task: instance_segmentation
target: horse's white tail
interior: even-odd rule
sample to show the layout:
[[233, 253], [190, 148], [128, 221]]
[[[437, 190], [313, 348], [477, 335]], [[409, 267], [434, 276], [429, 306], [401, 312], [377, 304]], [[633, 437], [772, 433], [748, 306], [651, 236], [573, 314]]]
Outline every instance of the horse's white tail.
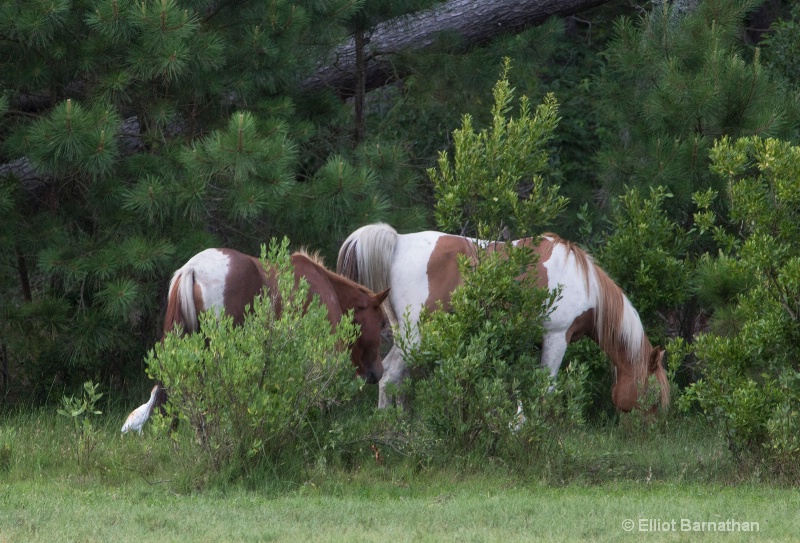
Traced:
[[[348, 236], [339, 251], [337, 262], [337, 273], [365, 286], [374, 292], [381, 292], [390, 287], [390, 271], [395, 247], [397, 243], [398, 235], [397, 231], [389, 225], [384, 223], [377, 223], [361, 227]], [[390, 303], [384, 302], [384, 308], [392, 325], [397, 324], [397, 318]]]
[[170, 282], [168, 293], [168, 302], [164, 326], [164, 333], [173, 330], [177, 324], [181, 324], [185, 333], [197, 332], [199, 324], [194, 297], [194, 269], [190, 266], [185, 266], [175, 272]]

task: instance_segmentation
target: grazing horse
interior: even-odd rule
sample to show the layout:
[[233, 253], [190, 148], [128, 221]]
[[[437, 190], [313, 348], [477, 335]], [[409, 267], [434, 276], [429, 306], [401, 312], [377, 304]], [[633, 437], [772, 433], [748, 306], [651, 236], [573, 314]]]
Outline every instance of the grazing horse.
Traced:
[[[231, 249], [206, 249], [193, 257], [182, 267], [175, 272], [170, 283], [164, 329], [164, 335], [180, 324], [185, 332], [198, 331], [198, 313], [208, 310], [223, 311], [233, 319], [234, 324], [242, 324], [248, 305], [252, 306], [255, 297], [265, 289], [275, 289], [274, 272], [263, 267], [259, 259]], [[305, 278], [309, 285], [309, 298], [316, 294], [326, 307], [331, 325], [336, 326], [346, 312], [352, 308], [354, 322], [360, 326], [360, 334], [350, 349], [357, 375], [364, 377], [367, 383], [375, 384], [381, 379], [383, 371], [380, 354], [381, 332], [384, 325], [384, 317], [381, 305], [388, 295], [386, 290], [376, 295], [363, 286], [326, 269], [318, 259], [303, 252], [296, 252], [290, 257], [296, 279]]]
[[[163, 330], [165, 335], [180, 325], [185, 333], [193, 333], [199, 330], [198, 314], [206, 310], [223, 311], [233, 319], [234, 324], [242, 324], [247, 310], [259, 293], [275, 288], [275, 275], [273, 270], [264, 269], [259, 259], [231, 249], [206, 249], [193, 257], [182, 267], [175, 272], [169, 285], [168, 302]], [[388, 295], [388, 290], [376, 295], [363, 286], [330, 271], [316, 258], [304, 252], [296, 252], [290, 258], [296, 280], [302, 277], [309, 283], [309, 300], [316, 294], [327, 309], [329, 322], [335, 327], [346, 312], [352, 309], [354, 322], [360, 326], [359, 336], [350, 348], [352, 361], [358, 374], [371, 384], [379, 383], [383, 370], [380, 354], [381, 335], [385, 322], [381, 306]], [[145, 416], [137, 419], [135, 429], [139, 431], [155, 406], [162, 409], [167, 400], [166, 390], [158, 383], [152, 392], [151, 401], [131, 413], [129, 420], [141, 410], [146, 410]], [[123, 432], [130, 426], [127, 420]]]
[[[603, 270], [579, 247], [553, 234], [544, 234], [539, 241], [530, 237], [510, 243], [529, 246], [538, 256], [538, 262], [525, 273], [536, 273], [537, 285], [552, 290], [561, 288], [560, 296], [546, 321], [541, 355], [542, 365], [550, 370], [551, 378], [556, 377], [568, 344], [585, 336], [593, 339], [610, 358], [615, 367], [615, 383], [612, 390], [612, 398], [618, 410], [627, 412], [637, 406], [640, 394], [645, 392], [649, 375], [655, 375], [661, 390], [661, 406], [667, 408], [669, 401], [669, 385], [663, 365], [663, 349], [652, 346], [645, 334], [638, 314], [623, 292]], [[400, 235], [389, 225], [379, 223], [362, 227], [351, 234], [340, 249], [337, 265], [338, 272], [374, 290], [391, 287], [387, 313], [402, 337], [408, 337], [412, 343], [419, 340], [418, 323], [421, 309], [435, 310], [440, 306], [447, 310], [451, 293], [462, 282], [456, 257], [463, 254], [475, 259], [478, 246], [501, 251], [504, 243], [483, 241], [431, 231]], [[385, 392], [386, 384], [400, 384], [407, 374], [402, 351], [395, 345], [384, 359], [384, 375], [380, 382], [379, 407], [386, 407], [391, 400]], [[398, 320], [407, 311], [409, 330], [403, 320]]]

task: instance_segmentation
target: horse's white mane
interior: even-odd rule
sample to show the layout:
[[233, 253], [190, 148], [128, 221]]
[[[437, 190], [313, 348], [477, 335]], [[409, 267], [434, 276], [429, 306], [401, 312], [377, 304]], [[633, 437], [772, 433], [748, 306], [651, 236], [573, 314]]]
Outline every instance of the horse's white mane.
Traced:
[[608, 275], [603, 269], [595, 264], [594, 259], [579, 246], [552, 233], [547, 233], [542, 236], [552, 243], [561, 245], [566, 249], [565, 258], [572, 254], [586, 283], [587, 290], [594, 301], [596, 330], [599, 346], [608, 352], [622, 347], [626, 351], [638, 377], [647, 378], [647, 362], [644, 352], [649, 343], [637, 312], [622, 290]]

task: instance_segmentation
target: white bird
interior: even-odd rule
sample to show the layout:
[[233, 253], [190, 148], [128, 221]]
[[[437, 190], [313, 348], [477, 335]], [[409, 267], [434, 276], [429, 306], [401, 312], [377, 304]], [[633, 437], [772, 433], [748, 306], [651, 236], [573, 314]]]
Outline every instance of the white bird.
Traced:
[[156, 400], [156, 397], [159, 389], [159, 385], [155, 385], [152, 390], [149, 401], [132, 411], [127, 418], [121, 430], [123, 434], [131, 430], [136, 431], [141, 435], [143, 425], [148, 419], [151, 413]]
[[521, 430], [527, 419], [524, 414], [523, 409], [522, 402], [518, 400], [518, 409], [513, 421], [509, 423], [509, 427], [513, 433], [517, 433]]

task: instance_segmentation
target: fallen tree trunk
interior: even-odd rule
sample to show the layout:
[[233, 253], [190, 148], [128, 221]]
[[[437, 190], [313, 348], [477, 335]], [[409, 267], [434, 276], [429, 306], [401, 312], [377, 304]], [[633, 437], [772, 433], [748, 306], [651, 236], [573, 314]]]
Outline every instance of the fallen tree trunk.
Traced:
[[[365, 79], [365, 90], [375, 89], [402, 78], [404, 74], [398, 73], [392, 61], [394, 55], [406, 50], [421, 50], [432, 46], [442, 32], [458, 35], [465, 47], [482, 44], [499, 35], [517, 33], [550, 17], [570, 15], [607, 2], [609, 0], [481, 0], [449, 0], [432, 9], [396, 18], [377, 25], [367, 36], [365, 55], [367, 61]], [[330, 57], [321, 63], [315, 74], [303, 82], [302, 89], [308, 91], [330, 88], [343, 97], [352, 96], [357, 88], [356, 73], [356, 44], [352, 39], [333, 51]]]

